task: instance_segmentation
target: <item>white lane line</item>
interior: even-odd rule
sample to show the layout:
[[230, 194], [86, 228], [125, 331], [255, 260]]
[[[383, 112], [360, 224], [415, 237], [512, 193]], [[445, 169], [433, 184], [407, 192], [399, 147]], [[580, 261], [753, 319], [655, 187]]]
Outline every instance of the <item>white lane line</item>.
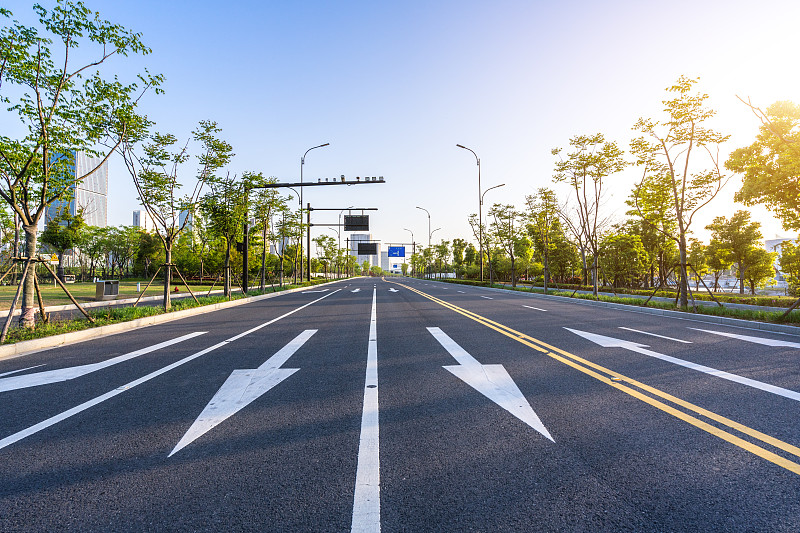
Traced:
[[547, 310], [535, 307], [524, 305], [523, 306], [523, 307], [531, 309], [540, 311], [547, 312]]
[[206, 333], [207, 332], [195, 332], [115, 357], [102, 362], [41, 372], [6, 378], [0, 380], [0, 392], [8, 391], [66, 381], [80, 377], [143, 355], [190, 339]]
[[379, 457], [379, 414], [377, 360], [376, 292], [374, 288], [372, 302], [363, 406], [354, 498], [351, 532], [380, 532], [380, 480]]
[[211, 352], [246, 335], [291, 315], [337, 292], [335, 291], [295, 309], [252, 329], [223, 341], [133, 381], [52, 417], [0, 440], [0, 449], [4, 448], [25, 438], [116, 396], [126, 391], [150, 380], [172, 370], [201, 356]]
[[305, 330], [256, 369], [236, 369], [226, 380], [168, 456], [170, 457], [254, 401], [300, 369], [279, 368], [318, 330]]
[[603, 347], [618, 347], [688, 368], [747, 386], [800, 402], [800, 393], [787, 389], [706, 366], [652, 351], [647, 349], [649, 345], [645, 345], [592, 333], [568, 328], [563, 328]]
[[493, 298], [486, 296], [482, 296], [482, 295], [479, 297], [486, 299], [493, 299]]
[[742, 335], [696, 328], [689, 328], [694, 330], [732, 338], [758, 344], [774, 347], [781, 347], [800, 348], [800, 343], [797, 343], [786, 341], [767, 338]]
[[458, 365], [444, 366], [444, 368], [498, 405], [540, 433], [551, 441], [555, 442], [553, 438], [518, 387], [503, 366], [499, 364], [492, 364], [484, 365], [479, 362], [438, 327], [428, 327], [427, 329], [442, 346], [457, 361]]
[[463, 294], [466, 292], [462, 291], [458, 290], [460, 291], [456, 291]]
[[648, 332], [626, 327], [618, 327], [621, 329], [642, 334], [673, 341], [681, 343], [690, 344], [693, 342], [688, 341], [670, 337]]
[[0, 374], [0, 377], [5, 376], [6, 376], [17, 373], [22, 372], [43, 366], [45, 366], [45, 364], [39, 364], [41, 365], [37, 365], [25, 368], [7, 372]]

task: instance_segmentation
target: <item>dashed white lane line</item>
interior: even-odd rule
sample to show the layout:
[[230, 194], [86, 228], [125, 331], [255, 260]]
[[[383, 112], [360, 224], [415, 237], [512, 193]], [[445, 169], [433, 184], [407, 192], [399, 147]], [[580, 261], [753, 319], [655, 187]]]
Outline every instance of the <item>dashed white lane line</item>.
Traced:
[[4, 448], [23, 439], [71, 417], [137, 386], [198, 358], [242, 337], [291, 315], [338, 292], [337, 290], [301, 306], [265, 323], [189, 356], [97, 397], [92, 399], [0, 440], [0, 449]]
[[486, 299], [493, 299], [493, 298], [486, 296], [481, 295], [480, 297]]
[[464, 294], [466, 293], [464, 291], [460, 291], [460, 290], [456, 292]]
[[547, 310], [535, 307], [524, 305], [523, 306], [523, 307], [539, 311], [547, 312]]
[[621, 329], [642, 334], [673, 341], [686, 344], [690, 344], [693, 342], [680, 339], [670, 337], [652, 333], [635, 329], [626, 327], [618, 327]]
[[358, 455], [351, 532], [380, 532], [380, 479], [379, 456], [379, 414], [377, 360], [376, 290], [374, 288], [370, 323], [361, 430]]

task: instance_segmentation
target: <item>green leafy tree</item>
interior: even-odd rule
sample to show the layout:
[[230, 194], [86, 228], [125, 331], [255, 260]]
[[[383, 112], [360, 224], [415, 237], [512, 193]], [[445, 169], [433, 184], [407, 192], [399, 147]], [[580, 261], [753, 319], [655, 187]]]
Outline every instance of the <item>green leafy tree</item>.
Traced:
[[736, 264], [739, 277], [739, 284], [740, 294], [744, 294], [744, 283], [746, 271], [749, 267], [749, 259], [762, 260], [761, 256], [753, 253], [752, 249], [757, 247], [763, 237], [759, 230], [760, 223], [750, 221], [750, 212], [739, 210], [729, 219], [723, 216], [715, 218], [706, 228], [712, 232], [712, 239], [720, 243], [720, 248], [726, 252], [728, 262]]
[[530, 243], [521, 230], [522, 222], [522, 214], [515, 209], [513, 205], [504, 205], [495, 203], [488, 213], [491, 218], [490, 231], [492, 238], [510, 261], [510, 274], [512, 286], [515, 287], [517, 282], [516, 269], [516, 262], [521, 252], [530, 247]]
[[459, 277], [463, 276], [464, 270], [464, 253], [468, 244], [466, 240], [459, 238], [457, 238], [452, 240], [453, 264], [455, 268], [456, 274]]
[[247, 184], [229, 173], [222, 177], [213, 176], [206, 180], [210, 191], [200, 199], [200, 209], [207, 221], [208, 228], [211, 233], [222, 238], [224, 243], [224, 250], [223, 291], [225, 296], [231, 298], [231, 252], [234, 243], [243, 238], [243, 227], [248, 207], [246, 191]]
[[[110, 245], [112, 261], [112, 265], [116, 265], [119, 269], [120, 277], [123, 275], [123, 268], [130, 274], [130, 266], [138, 252], [143, 232], [140, 228], [132, 226], [120, 226], [115, 228], [110, 228], [108, 238]], [[114, 276], [112, 266], [112, 277]]]
[[794, 288], [793, 293], [795, 293], [798, 286], [800, 286], [800, 246], [797, 241], [786, 241], [780, 244], [781, 249], [779, 259], [780, 270], [784, 273], [789, 285]]
[[[6, 133], [0, 134], [0, 196], [20, 220], [25, 236], [25, 256], [35, 257], [37, 253], [37, 227], [48, 206], [55, 201], [67, 197], [84, 175], [74, 176], [74, 159], [77, 150], [101, 157], [101, 165], [122, 142], [139, 137], [147, 125], [147, 118], [136, 114], [136, 106], [143, 93], [150, 89], [160, 92], [161, 76], [152, 76], [145, 72], [137, 76], [138, 81], [126, 84], [107, 72], [114, 59], [132, 54], [146, 55], [151, 51], [143, 43], [139, 34], [102, 19], [81, 2], [66, 0], [50, 10], [34, 3], [33, 9], [39, 20], [39, 26], [26, 26], [14, 20], [0, 27], [0, 103], [7, 105], [2, 129], [8, 132], [13, 121], [21, 125], [22, 137], [11, 137]], [[30, 268], [23, 287], [21, 324], [33, 328], [35, 321], [34, 283], [35, 269]], [[0, 20], [10, 19], [13, 13], [0, 7]]]
[[402, 263], [401, 266], [402, 275], [405, 276], [407, 275], [409, 266], [407, 263]]
[[68, 209], [61, 209], [46, 225], [41, 237], [42, 242], [50, 247], [56, 252], [58, 259], [57, 275], [63, 282], [64, 276], [63, 260], [65, 255], [68, 250], [73, 250], [81, 244], [85, 237], [87, 226], [83, 217], [83, 211], [79, 209], [75, 216], [71, 214]]
[[769, 252], [759, 247], [754, 247], [749, 250], [745, 260], [747, 267], [743, 278], [747, 280], [750, 286], [750, 291], [752, 295], [756, 294], [756, 288], [763, 286], [764, 282], [774, 277], [775, 275], [774, 263], [777, 253], [773, 252]]
[[764, 204], [782, 223], [786, 230], [800, 230], [800, 106], [787, 101], [777, 102], [768, 108], [766, 112], [753, 108], [762, 123], [756, 141], [748, 147], [740, 148], [732, 152], [725, 165], [729, 170], [743, 175], [742, 188], [735, 195], [736, 201], [749, 205]]
[[548, 188], [539, 188], [536, 195], [530, 195], [526, 196], [528, 224], [527, 229], [529, 235], [533, 238], [533, 242], [543, 261], [544, 292], [547, 293], [547, 284], [551, 277], [550, 266], [550, 256], [554, 249], [553, 234], [559, 224], [558, 205], [555, 192]]
[[626, 164], [623, 158], [623, 153], [614, 142], [607, 142], [602, 134], [597, 134], [572, 137], [569, 142], [573, 151], [564, 157], [561, 148], [552, 149], [552, 154], [559, 157], [554, 169], [553, 182], [568, 184], [574, 193], [577, 206], [576, 213], [578, 219], [575, 225], [581, 243], [585, 243], [594, 258], [592, 269], [593, 275], [593, 293], [596, 297], [598, 293], [597, 259], [600, 239], [603, 227], [607, 224], [607, 218], [601, 216], [600, 209], [607, 179], [614, 174], [623, 170]]
[[698, 290], [701, 277], [705, 276], [709, 271], [709, 267], [707, 263], [707, 252], [706, 247], [699, 241], [695, 239], [690, 239], [689, 246], [688, 260], [695, 273], [693, 276], [695, 279], [695, 289]]
[[[681, 306], [688, 307], [687, 239], [696, 213], [711, 201], [731, 177], [723, 174], [719, 156], [720, 146], [729, 138], [706, 126], [706, 122], [714, 116], [715, 112], [704, 105], [709, 95], [691, 93], [697, 80], [681, 76], [673, 86], [666, 89], [674, 97], [663, 101], [666, 118], [662, 121], [640, 118], [632, 128], [643, 135], [631, 141], [631, 151], [637, 165], [643, 168], [642, 179], [636, 189], [640, 191], [650, 189], [670, 192], [672, 200], [671, 212], [677, 225], [676, 231], [667, 234], [677, 242], [679, 252], [679, 298]], [[697, 163], [696, 153], [700, 153], [704, 163]]]
[[719, 279], [725, 270], [729, 269], [732, 263], [730, 259], [730, 255], [723, 243], [718, 240], [712, 239], [705, 249], [705, 260], [708, 267], [714, 276], [714, 283], [713, 290], [716, 291], [719, 287]]
[[609, 277], [615, 287], [635, 287], [639, 285], [639, 280], [647, 271], [648, 259], [647, 254], [638, 235], [623, 234], [607, 235], [601, 242], [599, 249], [599, 265], [604, 275]]
[[171, 270], [173, 248], [179, 236], [190, 220], [189, 216], [180, 217], [180, 213], [195, 213], [202, 188], [207, 181], [214, 179], [215, 173], [229, 162], [233, 155], [231, 146], [216, 136], [220, 131], [215, 122], [202, 120], [193, 134], [194, 141], [201, 145], [196, 176], [196, 183], [191, 193], [182, 195], [179, 174], [190, 157], [188, 144], [176, 147], [177, 139], [174, 135], [155, 133], [143, 147], [141, 155], [137, 154], [135, 143], [124, 141], [122, 151], [123, 159], [136, 187], [140, 201], [156, 225], [156, 233], [164, 246], [166, 268], [164, 278], [164, 309], [171, 308], [170, 298]]

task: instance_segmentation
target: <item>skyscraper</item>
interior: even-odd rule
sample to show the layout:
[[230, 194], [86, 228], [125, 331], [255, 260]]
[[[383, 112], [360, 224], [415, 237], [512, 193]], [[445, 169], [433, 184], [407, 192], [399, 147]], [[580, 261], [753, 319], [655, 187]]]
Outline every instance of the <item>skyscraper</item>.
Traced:
[[101, 164], [102, 158], [91, 157], [87, 152], [73, 152], [74, 160], [70, 167], [72, 175], [78, 180], [70, 188], [62, 199], [53, 203], [47, 208], [46, 221], [53, 219], [65, 209], [72, 215], [77, 214], [78, 209], [82, 209], [84, 220], [88, 225], [103, 227], [107, 226], [108, 170], [108, 162], [106, 161]]

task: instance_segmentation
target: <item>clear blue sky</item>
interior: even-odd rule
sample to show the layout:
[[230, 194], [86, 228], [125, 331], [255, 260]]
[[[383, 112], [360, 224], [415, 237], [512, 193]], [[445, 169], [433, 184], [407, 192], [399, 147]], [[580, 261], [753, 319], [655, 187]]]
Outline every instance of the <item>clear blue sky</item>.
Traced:
[[[236, 153], [231, 171], [257, 170], [285, 181], [298, 180], [300, 156], [309, 147], [330, 141], [331, 146], [308, 153], [305, 179], [340, 176], [385, 176], [386, 185], [308, 189], [304, 196], [316, 207], [378, 206], [372, 217], [374, 237], [385, 242], [408, 241], [411, 228], [418, 242], [427, 242], [427, 218], [417, 205], [430, 209], [435, 240], [471, 236], [466, 217], [477, 210], [477, 168], [472, 154], [454, 146], [461, 142], [481, 156], [483, 188], [504, 182], [507, 186], [488, 193], [486, 201], [523, 205], [524, 196], [552, 183], [553, 147], [566, 145], [571, 135], [600, 132], [626, 149], [638, 116], [659, 117], [665, 88], [682, 74], [701, 77], [700, 89], [710, 94], [710, 105], [718, 110], [717, 128], [732, 135], [727, 151], [752, 142], [759, 123], [734, 95], [748, 96], [763, 107], [781, 98], [800, 102], [800, 74], [796, 64], [798, 1], [554, 2], [464, 1], [386, 2], [90, 1], [86, 3], [105, 17], [142, 33], [153, 55], [113, 62], [123, 73], [144, 67], [166, 75], [165, 95], [145, 98], [142, 108], [162, 129], [185, 139], [199, 119], [216, 119]], [[110, 181], [109, 224], [130, 224], [136, 194], [122, 165], [114, 161]], [[639, 173], [635, 168], [611, 178], [606, 211], [622, 217], [622, 205]], [[739, 185], [734, 181], [695, 227], [699, 231], [713, 216], [733, 213], [732, 195]], [[762, 210], [754, 211], [768, 239], [785, 232]], [[23, 19], [30, 16], [29, 2], [2, 2]], [[334, 222], [335, 214], [320, 214], [316, 222]]]

